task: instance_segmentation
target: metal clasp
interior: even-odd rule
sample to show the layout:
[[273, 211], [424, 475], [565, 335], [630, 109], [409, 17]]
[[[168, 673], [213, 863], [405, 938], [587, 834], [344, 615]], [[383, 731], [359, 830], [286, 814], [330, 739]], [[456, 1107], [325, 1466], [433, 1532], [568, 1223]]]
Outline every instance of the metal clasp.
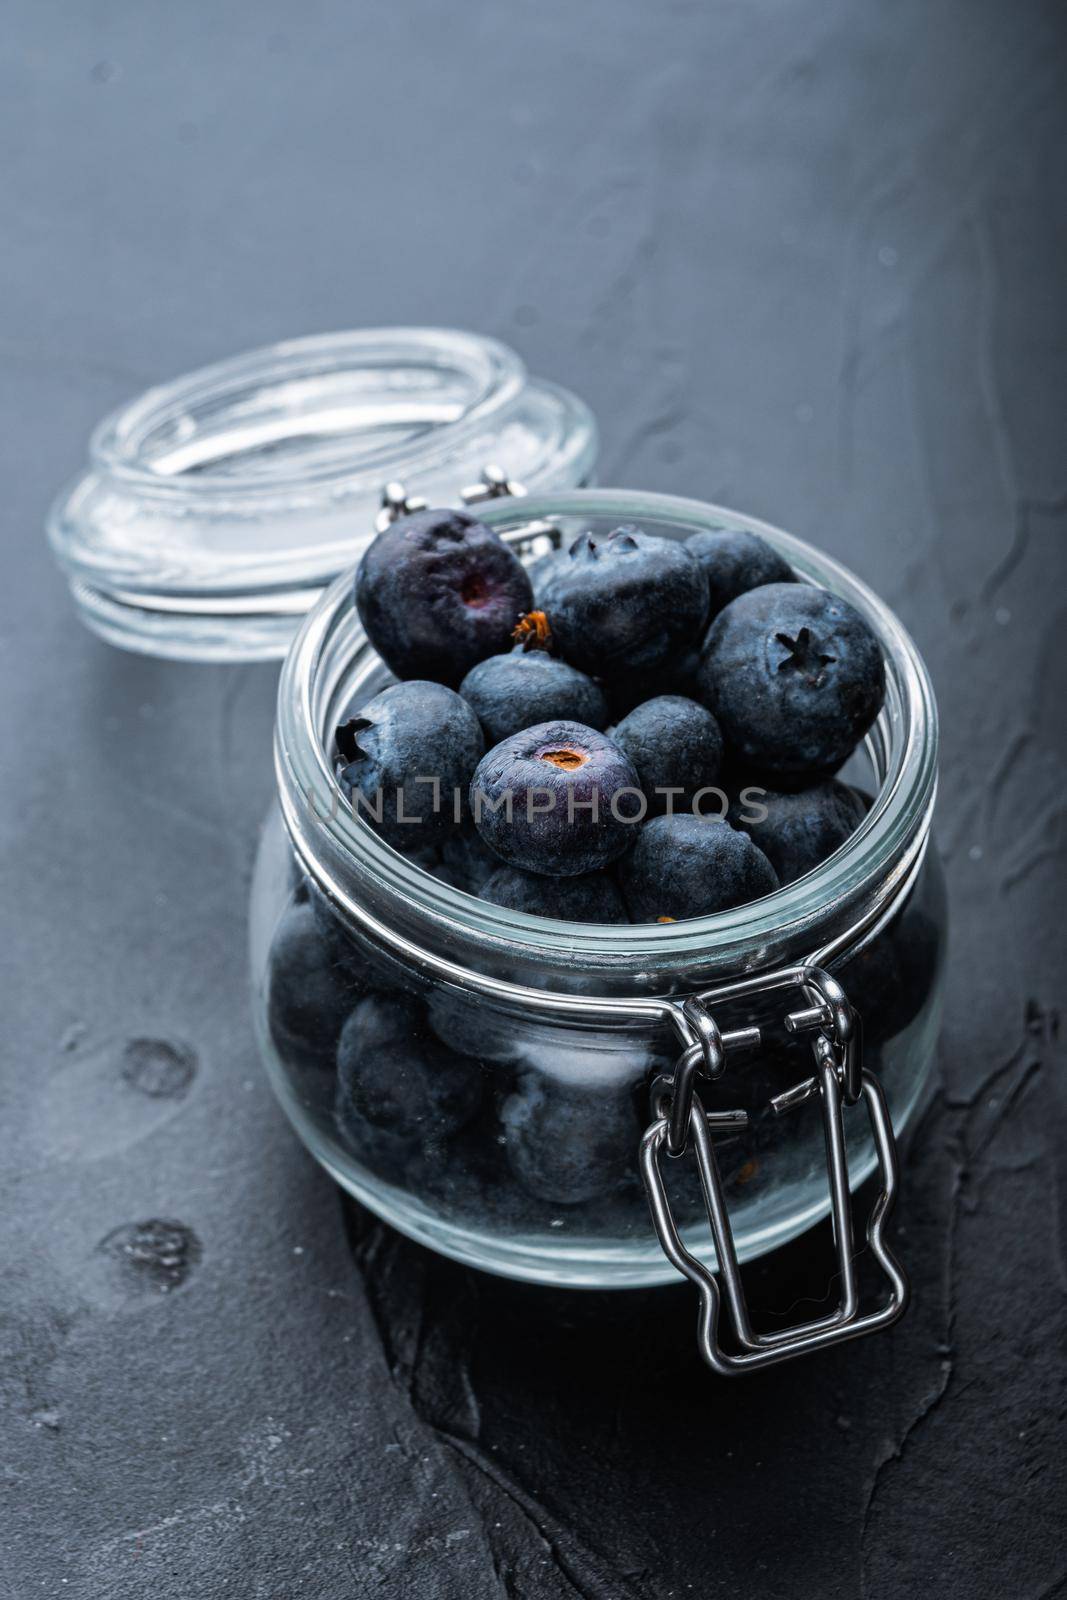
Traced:
[[[488, 465], [483, 469], [479, 483], [462, 488], [460, 497], [464, 505], [473, 505], [497, 498], [525, 496], [526, 490], [522, 484], [508, 478], [499, 466]], [[397, 480], [387, 484], [382, 491], [380, 509], [375, 522], [376, 531], [382, 533], [401, 517], [427, 508], [428, 503], [425, 498], [408, 494], [405, 485]]]
[[527, 492], [523, 484], [508, 478], [505, 472], [498, 466], [490, 464], [483, 468], [479, 482], [461, 489], [461, 499], [465, 505], [479, 504], [492, 499], [508, 497], [524, 497]]
[[[907, 1278], [884, 1240], [885, 1227], [898, 1194], [899, 1176], [895, 1141], [883, 1089], [872, 1073], [863, 1069], [860, 1022], [838, 982], [821, 968], [801, 967], [735, 983], [693, 997], [671, 1011], [684, 1048], [672, 1075], [656, 1078], [651, 1091], [653, 1117], [640, 1146], [640, 1166], [656, 1232], [668, 1260], [697, 1287], [702, 1301], [697, 1337], [702, 1356], [714, 1371], [725, 1376], [758, 1369], [890, 1326], [905, 1312], [909, 1295]], [[752, 1327], [712, 1134], [746, 1126], [746, 1112], [706, 1112], [694, 1084], [701, 1071], [712, 1080], [724, 1071], [724, 1050], [760, 1042], [758, 1028], [720, 1035], [707, 1004], [792, 986], [801, 988], [808, 1005], [786, 1016], [786, 1028], [795, 1033], [816, 1029], [813, 1045], [816, 1072], [770, 1101], [779, 1115], [818, 1095], [821, 1100], [834, 1239], [841, 1286], [839, 1304], [829, 1315], [768, 1334], [757, 1334]], [[883, 1305], [861, 1314], [857, 1282], [843, 1108], [863, 1100], [868, 1113], [881, 1174], [881, 1187], [867, 1223], [867, 1242], [890, 1287]], [[705, 1205], [715, 1245], [717, 1265], [715, 1271], [691, 1253], [681, 1239], [670, 1208], [660, 1166], [661, 1151], [679, 1155], [691, 1139]], [[724, 1296], [739, 1354], [724, 1350], [719, 1338], [719, 1320]]]
[[[690, 997], [673, 1014], [674, 1024], [686, 1046], [671, 1075], [660, 1075], [653, 1083], [650, 1096], [653, 1106], [667, 1106], [667, 1151], [673, 1158], [682, 1155], [686, 1148], [697, 1079], [702, 1076], [714, 1082], [725, 1070], [726, 1052], [758, 1046], [761, 1039], [759, 1028], [748, 1028], [721, 1034], [713, 1018], [697, 997]], [[746, 1113], [731, 1113], [735, 1127], [747, 1126]]]
[[[489, 463], [483, 469], [478, 483], [461, 488], [460, 499], [464, 506], [475, 506], [496, 499], [526, 497], [526, 487], [517, 480], [509, 478], [502, 468]], [[427, 508], [429, 502], [423, 497], [409, 494], [404, 483], [396, 481], [386, 485], [381, 494], [380, 509], [375, 520], [375, 530], [379, 533], [385, 532], [399, 518]], [[546, 536], [558, 546], [559, 531], [553, 522], [531, 520], [503, 536], [522, 554], [528, 550], [532, 553], [535, 541]]]
[[383, 533], [396, 521], [401, 517], [427, 508], [427, 501], [421, 497], [408, 495], [405, 484], [396, 481], [386, 484], [381, 493], [381, 507], [375, 522], [375, 528], [378, 533]]

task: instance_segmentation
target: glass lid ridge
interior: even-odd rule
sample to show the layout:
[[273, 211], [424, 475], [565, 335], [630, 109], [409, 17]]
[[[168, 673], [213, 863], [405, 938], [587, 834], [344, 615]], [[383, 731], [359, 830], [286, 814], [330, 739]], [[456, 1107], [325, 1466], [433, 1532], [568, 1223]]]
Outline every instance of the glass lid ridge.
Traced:
[[373, 534], [385, 485], [403, 476], [434, 504], [461, 504], [462, 490], [498, 459], [531, 489], [573, 488], [589, 480], [595, 464], [597, 433], [591, 412], [574, 394], [529, 375], [519, 355], [497, 340], [447, 329], [395, 328], [312, 336], [252, 351], [154, 387], [103, 420], [91, 437], [89, 467], [49, 513], [48, 535], [82, 619], [98, 635], [125, 648], [176, 659], [250, 660], [283, 657], [303, 614], [337, 575], [355, 565]]

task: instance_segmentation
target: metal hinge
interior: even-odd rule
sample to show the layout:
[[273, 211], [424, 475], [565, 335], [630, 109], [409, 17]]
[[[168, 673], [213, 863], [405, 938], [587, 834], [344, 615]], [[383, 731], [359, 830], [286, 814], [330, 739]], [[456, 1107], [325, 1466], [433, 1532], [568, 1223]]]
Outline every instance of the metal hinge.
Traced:
[[[697, 1338], [703, 1359], [721, 1376], [755, 1370], [890, 1326], [905, 1312], [909, 1295], [908, 1280], [884, 1239], [884, 1229], [897, 1195], [899, 1177], [895, 1141], [885, 1095], [876, 1077], [863, 1068], [860, 1020], [836, 979], [818, 967], [797, 967], [725, 985], [692, 997], [671, 1011], [684, 1048], [672, 1075], [657, 1077], [651, 1091], [653, 1118], [641, 1142], [640, 1166], [657, 1236], [670, 1262], [697, 1287], [702, 1299]], [[726, 1052], [760, 1044], [760, 1029], [751, 1028], [721, 1035], [708, 1006], [789, 987], [799, 988], [807, 1004], [785, 1016], [786, 1028], [793, 1033], [813, 1032], [814, 1073], [771, 1100], [772, 1110], [783, 1114], [817, 1095], [821, 1099], [833, 1228], [841, 1290], [838, 1307], [829, 1315], [768, 1334], [757, 1334], [752, 1327], [712, 1135], [744, 1128], [749, 1120], [745, 1111], [706, 1111], [696, 1090], [697, 1077], [718, 1078], [723, 1073]], [[881, 1189], [868, 1216], [867, 1241], [889, 1284], [889, 1296], [882, 1305], [862, 1313], [857, 1284], [843, 1110], [862, 1099], [868, 1112], [881, 1174]], [[683, 1154], [691, 1138], [718, 1263], [714, 1270], [690, 1253], [680, 1236], [669, 1205], [659, 1160], [665, 1147], [669, 1159]], [[719, 1340], [719, 1322], [724, 1298], [738, 1352], [727, 1352]]]
[[[528, 492], [523, 484], [511, 478], [498, 466], [490, 464], [483, 469], [478, 483], [461, 488], [459, 497], [464, 506], [476, 506], [492, 500], [525, 497]], [[401, 517], [427, 508], [428, 503], [424, 497], [408, 494], [404, 483], [394, 481], [385, 486], [381, 494], [380, 509], [375, 521], [376, 532], [382, 533]], [[541, 546], [558, 548], [559, 530], [553, 522], [532, 519], [502, 536], [521, 555], [541, 554]]]
[[[479, 482], [461, 489], [460, 496], [463, 504], [468, 506], [499, 498], [525, 496], [526, 490], [522, 484], [509, 478], [498, 466], [488, 465], [483, 469]], [[383, 532], [400, 517], [427, 508], [428, 503], [424, 497], [409, 495], [404, 484], [396, 481], [386, 484], [381, 495], [381, 508], [375, 522], [376, 532]]]

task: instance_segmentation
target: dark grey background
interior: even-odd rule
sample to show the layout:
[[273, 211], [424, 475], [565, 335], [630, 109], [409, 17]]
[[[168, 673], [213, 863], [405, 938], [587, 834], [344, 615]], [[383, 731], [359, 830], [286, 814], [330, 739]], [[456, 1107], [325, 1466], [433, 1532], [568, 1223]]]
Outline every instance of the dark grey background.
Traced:
[[[0, 1592], [9, 1597], [556, 1597], [1049, 1597], [1066, 1592], [1058, 1523], [1064, 1486], [1063, 991], [1067, 237], [1063, 7], [1026, 0], [769, 0], [327, 4], [18, 4], [6, 7], [0, 100], [3, 605], [3, 1295]], [[939, 836], [950, 879], [955, 936], [940, 1092], [912, 1144], [899, 1235], [919, 1291], [913, 1313], [893, 1335], [732, 1387], [697, 1367], [689, 1291], [574, 1300], [502, 1285], [438, 1262], [345, 1207], [284, 1126], [253, 1055], [244, 989], [244, 911], [256, 829], [269, 797], [273, 670], [169, 666], [111, 651], [80, 630], [42, 540], [42, 517], [101, 413], [147, 384], [282, 335], [391, 322], [456, 324], [499, 335], [594, 405], [603, 426], [602, 480], [718, 498], [787, 525], [847, 560], [889, 599], [915, 634], [937, 681], [946, 738]], [[787, 1306], [808, 1263], [803, 1250], [752, 1275], [756, 1298]], [[121, 1248], [129, 1227], [156, 1217], [181, 1225], [138, 1269]]]

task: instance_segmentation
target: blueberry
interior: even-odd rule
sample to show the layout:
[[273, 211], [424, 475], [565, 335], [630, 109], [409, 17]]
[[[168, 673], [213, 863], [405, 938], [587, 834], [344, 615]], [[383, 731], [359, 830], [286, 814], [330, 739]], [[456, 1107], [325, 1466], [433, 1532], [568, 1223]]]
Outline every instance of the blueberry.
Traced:
[[701, 697], [716, 714], [731, 752], [763, 773], [791, 778], [829, 775], [844, 761], [875, 720], [884, 698], [885, 674], [881, 648], [870, 626], [849, 603], [828, 592], [803, 583], [775, 583], [751, 590], [728, 604], [710, 627], [699, 674]]
[[563, 719], [601, 730], [607, 721], [607, 705], [602, 691], [588, 676], [542, 649], [518, 650], [490, 657], [474, 666], [460, 684], [459, 693], [472, 706], [482, 725], [489, 746], [536, 724]]
[[699, 531], [685, 541], [686, 547], [703, 567], [709, 582], [709, 619], [713, 619], [729, 603], [743, 593], [763, 585], [795, 581], [793, 572], [788, 562], [762, 537], [743, 529], [718, 528]]
[[337, 1089], [335, 1111], [339, 1128], [360, 1152], [371, 1149], [379, 1136], [387, 1153], [402, 1145], [412, 1149], [440, 1144], [472, 1120], [481, 1105], [484, 1081], [480, 1063], [452, 1052], [421, 1026], [418, 1008], [411, 1001], [397, 997], [370, 996], [358, 1003], [343, 1026], [337, 1048]]
[[585, 874], [608, 865], [628, 848], [633, 832], [632, 820], [643, 804], [635, 770], [621, 751], [601, 732], [571, 721], [551, 721], [526, 729], [495, 746], [480, 762], [471, 784], [470, 802], [476, 824], [485, 842], [507, 864], [529, 871], [565, 877]]
[[865, 812], [853, 789], [833, 779], [798, 791], [784, 793], [763, 789], [758, 784], [746, 785], [743, 798], [734, 799], [727, 814], [730, 824], [746, 832], [773, 865], [782, 887], [805, 875], [835, 851], [855, 831]]
[[676, 921], [710, 914], [761, 898], [779, 887], [777, 877], [769, 861], [745, 833], [738, 832], [721, 819], [707, 819], [684, 813], [653, 818], [642, 826], [631, 854], [623, 861], [620, 871], [623, 894], [633, 921]]
[[314, 882], [309, 881], [308, 896], [318, 938], [322, 941], [327, 962], [343, 969], [349, 980], [357, 985], [361, 994], [373, 989], [387, 987], [389, 981], [370, 948], [360, 942], [354, 931], [348, 926], [332, 903]]
[[912, 1023], [927, 1003], [938, 980], [945, 955], [943, 927], [933, 915], [913, 900], [898, 916], [888, 930], [897, 954], [901, 979], [899, 989], [895, 995], [892, 1022], [895, 1031], [899, 1032]]
[[847, 786], [855, 800], [859, 815], [864, 816], [869, 812], [874, 802], [874, 797], [866, 788], [850, 782]]
[[519, 559], [492, 530], [462, 511], [425, 510], [400, 518], [374, 539], [363, 557], [356, 577], [355, 598], [360, 617], [371, 643], [398, 678], [429, 678], [455, 686], [475, 663], [506, 648], [517, 619], [533, 607], [532, 585]]
[[472, 773], [486, 748], [478, 719], [465, 700], [441, 684], [416, 680], [388, 686], [339, 726], [336, 737], [339, 762], [338, 779], [356, 809], [392, 846], [411, 854], [440, 842], [449, 831], [459, 826], [466, 811], [464, 796]]
[[942, 954], [942, 942], [937, 923], [921, 907], [910, 903], [886, 930], [834, 971], [849, 999], [862, 1018], [864, 1047], [878, 1050], [912, 1023], [929, 998]]
[[465, 893], [476, 895], [499, 865], [499, 859], [487, 848], [471, 821], [467, 820], [457, 829], [449, 833], [441, 844], [438, 862], [433, 870], [437, 876]]
[[665, 667], [696, 641], [705, 623], [708, 605], [707, 582], [702, 566], [681, 542], [652, 536], [632, 528], [619, 528], [606, 536], [585, 532], [570, 546], [566, 559], [554, 567], [543, 589], [542, 600], [560, 654], [573, 665], [599, 678]]
[[333, 1114], [335, 1128], [347, 1149], [367, 1168], [381, 1179], [403, 1186], [413, 1159], [422, 1148], [409, 1137], [375, 1125], [366, 1118], [348, 1094], [345, 1082], [338, 1078], [335, 1082]]
[[513, 1062], [520, 1053], [515, 1018], [488, 1007], [476, 995], [442, 986], [431, 993], [427, 1001], [427, 1016], [429, 1025], [438, 1039], [458, 1054], [496, 1063]]
[[674, 694], [689, 699], [699, 699], [697, 688], [697, 674], [701, 658], [700, 646], [695, 646], [660, 668], [633, 673], [617, 672], [603, 682], [603, 689], [609, 706], [609, 722], [618, 722], [646, 700]]
[[535, 604], [539, 605], [542, 597], [549, 589], [554, 574], [567, 559], [567, 551], [559, 549], [551, 549], [532, 561], [527, 569], [534, 590]]
[[311, 903], [305, 902], [291, 906], [279, 922], [270, 950], [268, 988], [268, 1021], [272, 1039], [280, 1055], [289, 1066], [304, 1065], [332, 1069], [338, 1038], [347, 1015], [368, 986], [346, 965], [340, 964], [330, 940], [324, 934]]
[[494, 905], [527, 914], [564, 920], [619, 925], [629, 920], [619, 889], [605, 872], [596, 872], [576, 877], [552, 878], [501, 865], [480, 890], [480, 898]]
[[523, 1189], [539, 1199], [564, 1206], [594, 1200], [621, 1186], [633, 1169], [640, 1131], [631, 1094], [564, 1086], [533, 1071], [522, 1075], [516, 1092], [505, 1101], [501, 1113], [508, 1163]]
[[612, 730], [611, 737], [631, 760], [652, 813], [689, 810], [698, 791], [717, 785], [723, 758], [723, 739], [714, 715], [695, 701], [681, 696], [667, 695], [643, 701]]
[[423, 1151], [407, 1161], [403, 1177], [408, 1188], [424, 1202], [432, 1202], [435, 1212], [476, 1232], [484, 1231], [488, 1217], [496, 1231], [514, 1235], [528, 1230], [530, 1206], [508, 1169], [495, 1112], [489, 1110], [463, 1129], [445, 1147]]
[[440, 870], [442, 862], [441, 848], [438, 843], [423, 845], [413, 849], [404, 848], [400, 851], [411, 863], [428, 873], [435, 873]]

